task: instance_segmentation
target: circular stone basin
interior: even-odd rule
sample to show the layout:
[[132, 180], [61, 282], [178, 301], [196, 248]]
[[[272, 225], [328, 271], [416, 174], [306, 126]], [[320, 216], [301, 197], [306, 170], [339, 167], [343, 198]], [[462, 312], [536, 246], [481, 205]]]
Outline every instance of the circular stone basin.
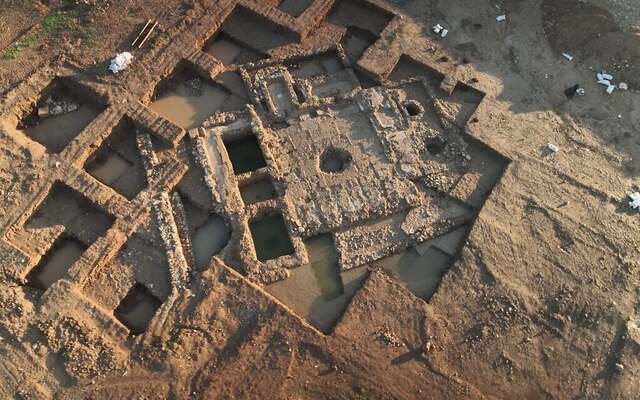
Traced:
[[339, 173], [344, 171], [352, 161], [352, 157], [347, 151], [333, 147], [330, 147], [321, 154], [320, 159], [320, 168], [322, 172], [329, 173]]

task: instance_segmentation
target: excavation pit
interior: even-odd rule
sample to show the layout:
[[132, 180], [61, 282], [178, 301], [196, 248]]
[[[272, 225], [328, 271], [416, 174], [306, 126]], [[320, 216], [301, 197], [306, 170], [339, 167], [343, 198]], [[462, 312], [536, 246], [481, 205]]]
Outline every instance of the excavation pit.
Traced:
[[49, 153], [60, 153], [75, 138], [106, 108], [83, 94], [84, 89], [77, 88], [68, 78], [55, 78], [50, 85], [41, 92], [40, 97], [30, 113], [19, 122], [17, 129], [24, 131], [28, 137], [44, 146]]
[[56, 225], [63, 225], [66, 232], [79, 240], [87, 247], [104, 234], [114, 222], [114, 218], [103, 211], [84, 196], [61, 182], [56, 182], [50, 190], [47, 196], [25, 225], [27, 229], [38, 229], [54, 227]]
[[240, 105], [230, 103], [232, 93], [221, 85], [201, 76], [192, 66], [182, 62], [174, 71], [169, 78], [160, 83], [157, 88], [150, 107], [155, 112], [185, 129], [191, 129], [199, 126], [209, 117], [217, 111], [228, 111], [227, 107], [236, 108]]
[[231, 232], [228, 225], [223, 217], [213, 212], [201, 208], [192, 203], [187, 197], [181, 194], [180, 196], [184, 209], [189, 227], [192, 249], [196, 264], [198, 268], [206, 267], [210, 262], [212, 257], [220, 253], [230, 240]]
[[378, 36], [375, 35], [367, 30], [354, 26], [349, 26], [346, 33], [341, 42], [347, 56], [352, 65], [355, 65], [362, 56], [366, 50], [378, 40]]
[[374, 267], [379, 267], [384, 269], [397, 278], [400, 282], [417, 296], [426, 300], [430, 299], [437, 289], [443, 276], [450, 266], [452, 260], [450, 256], [437, 248], [431, 247], [422, 255], [413, 248], [410, 248], [401, 253], [389, 256], [373, 263]]
[[280, 10], [294, 17], [298, 17], [312, 4], [314, 0], [282, 0], [278, 6]]
[[53, 283], [65, 276], [68, 270], [82, 255], [87, 248], [85, 244], [78, 240], [70, 236], [63, 234], [54, 244], [51, 248], [42, 258], [38, 265], [30, 271], [26, 278], [29, 285], [43, 290], [48, 289]]
[[195, 228], [195, 232], [191, 238], [193, 251], [196, 262], [196, 266], [200, 268], [204, 267], [208, 265], [212, 257], [219, 253], [225, 247], [229, 240], [230, 236], [230, 231], [224, 219], [219, 214], [211, 213], [203, 224]]
[[330, 234], [323, 234], [307, 240], [305, 244], [307, 251], [311, 268], [313, 269], [317, 284], [322, 295], [326, 301], [332, 300], [344, 294], [344, 286], [342, 281], [340, 267], [338, 263], [338, 256], [332, 238]]
[[290, 237], [283, 218], [281, 215], [272, 215], [261, 219], [250, 222], [249, 226], [251, 233], [257, 258], [260, 262], [276, 259], [280, 257], [294, 254], [294, 249]]
[[334, 24], [347, 27], [354, 26], [360, 29], [366, 30], [374, 35], [378, 35], [383, 31], [395, 15], [381, 8], [363, 0], [339, 0], [333, 7], [327, 19], [330, 22]]
[[114, 315], [129, 331], [131, 335], [138, 335], [144, 333], [149, 325], [155, 314], [162, 304], [161, 300], [152, 294], [148, 288], [141, 284], [136, 283], [129, 291], [114, 311]]
[[223, 32], [220, 32], [209, 40], [202, 49], [213, 56], [225, 65], [241, 65], [247, 63], [254, 62], [269, 57], [258, 50], [230, 37]]
[[247, 172], [254, 171], [267, 166], [266, 162], [259, 143], [257, 137], [251, 133], [250, 133], [237, 138], [229, 139], [224, 141], [225, 146], [235, 174], [242, 174]]
[[96, 152], [85, 162], [84, 169], [91, 175], [104, 184], [109, 186], [131, 201], [147, 185], [146, 174], [136, 141], [136, 127], [126, 116], [115, 126], [108, 138], [104, 140]]
[[444, 79], [444, 75], [433, 68], [421, 63], [406, 55], [402, 55], [394, 68], [388, 77], [389, 80], [394, 81], [401, 81], [415, 77], [422, 77], [432, 84], [439, 84]]
[[352, 157], [346, 150], [340, 149], [333, 147], [328, 147], [320, 156], [319, 162], [320, 164], [320, 171], [331, 174], [340, 173], [347, 169], [352, 161]]
[[270, 50], [281, 46], [295, 42], [297, 38], [295, 33], [248, 9], [238, 5], [234, 9], [230, 16], [226, 19], [219, 32], [224, 34], [236, 43], [240, 43], [245, 47], [254, 49], [258, 52], [264, 54]]
[[240, 193], [245, 205], [249, 205], [258, 203], [273, 199], [276, 197], [275, 189], [270, 179], [265, 178], [244, 185], [240, 187]]

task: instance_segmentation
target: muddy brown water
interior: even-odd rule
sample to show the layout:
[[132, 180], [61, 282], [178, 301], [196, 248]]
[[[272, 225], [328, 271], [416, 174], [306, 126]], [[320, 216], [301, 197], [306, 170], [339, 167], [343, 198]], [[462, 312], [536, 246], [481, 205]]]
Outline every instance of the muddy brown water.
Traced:
[[100, 110], [90, 105], [82, 104], [78, 110], [67, 114], [52, 116], [40, 119], [38, 123], [32, 126], [25, 128], [24, 131], [29, 137], [45, 146], [49, 152], [58, 153], [62, 151], [85, 127], [99, 115]]
[[197, 127], [203, 123], [207, 118], [223, 107], [230, 94], [221, 87], [203, 81], [201, 87], [203, 92], [199, 95], [192, 95], [183, 81], [174, 87], [163, 93], [161, 97], [151, 103], [150, 108], [160, 115], [185, 129], [189, 129]]
[[257, 61], [266, 57], [260, 52], [232, 39], [223, 33], [221, 33], [212, 40], [207, 43], [204, 48], [204, 51], [215, 57], [225, 65], [240, 64]]

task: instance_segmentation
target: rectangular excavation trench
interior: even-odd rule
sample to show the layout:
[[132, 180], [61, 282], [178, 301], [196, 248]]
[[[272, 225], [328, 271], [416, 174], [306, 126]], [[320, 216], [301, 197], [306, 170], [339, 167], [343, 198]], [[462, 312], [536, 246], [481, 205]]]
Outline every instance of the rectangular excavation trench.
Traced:
[[[271, 49], [296, 42], [298, 38], [295, 33], [282, 26], [276, 24], [267, 18], [256, 13], [242, 6], [237, 5], [229, 16], [225, 21], [218, 32], [214, 37], [218, 37], [223, 34], [222, 38], [226, 41], [223, 51], [224, 58], [231, 57], [230, 52], [234, 50], [232, 44], [241, 47], [244, 52], [247, 49], [254, 50], [257, 54], [264, 55]], [[215, 38], [206, 45], [204, 50], [215, 56], [211, 49], [211, 45], [215, 44]], [[232, 63], [239, 64], [237, 60]], [[241, 51], [238, 56], [242, 55]]]
[[186, 62], [181, 62], [170, 76], [159, 84], [153, 97], [150, 107], [155, 112], [185, 129], [191, 129], [199, 126], [215, 112], [230, 111], [241, 108], [247, 101], [240, 101], [226, 88], [221, 84], [202, 76], [193, 66]]
[[149, 325], [155, 314], [162, 304], [161, 300], [154, 296], [148, 288], [140, 283], [136, 283], [129, 291], [119, 304], [114, 311], [114, 315], [129, 331], [131, 335], [138, 335], [145, 332]]
[[276, 193], [273, 184], [269, 178], [265, 177], [245, 184], [240, 187], [240, 193], [245, 205], [255, 204], [276, 198]]
[[344, 66], [341, 60], [335, 52], [327, 52], [329, 53], [322, 54], [288, 63], [288, 69], [293, 76], [298, 79], [306, 79], [318, 76], [327, 75], [331, 75], [344, 70]]
[[262, 262], [275, 259], [284, 256], [294, 254], [294, 249], [287, 229], [283, 217], [278, 214], [264, 217], [250, 222], [249, 226], [254, 246], [258, 260]]
[[368, 31], [354, 26], [349, 26], [341, 42], [341, 44], [351, 64], [355, 65], [362, 56], [368, 47], [372, 46], [377, 41], [379, 37]]
[[82, 195], [61, 182], [56, 182], [42, 203], [24, 225], [26, 229], [31, 230], [49, 228], [59, 225], [64, 226], [64, 231], [42, 258], [40, 263], [26, 276], [30, 285], [45, 289], [65, 275], [69, 268], [95, 240], [104, 235], [114, 222], [114, 218], [101, 210]]
[[18, 122], [17, 129], [23, 131], [28, 137], [44, 146], [49, 153], [59, 153], [104, 110], [106, 107], [82, 93], [84, 89], [80, 89], [67, 78], [56, 78], [40, 93], [39, 98], [31, 111]]
[[321, 331], [328, 334], [345, 311], [350, 300], [359, 288], [361, 288], [368, 274], [367, 267], [360, 267], [345, 271], [341, 271], [338, 262], [338, 256], [330, 234], [323, 234], [304, 241], [310, 263], [290, 270], [290, 277], [286, 279], [267, 286], [268, 291]]
[[83, 195], [61, 182], [56, 182], [43, 202], [25, 224], [26, 229], [37, 229], [48, 228], [58, 225], [63, 225], [68, 233], [79, 240], [87, 246], [89, 246], [109, 229], [114, 221], [114, 217], [101, 210], [98, 206], [94, 204]]
[[393, 14], [364, 0], [338, 0], [330, 12], [327, 20], [333, 24], [346, 27], [355, 26], [361, 29], [366, 30], [375, 35], [379, 35], [393, 18]]
[[187, 196], [180, 194], [181, 201], [183, 205], [189, 227], [191, 241], [193, 254], [198, 268], [202, 268], [208, 265], [212, 257], [217, 254], [225, 247], [229, 240], [231, 233], [229, 227], [223, 217], [209, 210], [205, 210], [197, 206], [190, 201]]
[[91, 175], [101, 182], [110, 187], [131, 201], [137, 194], [147, 186], [146, 173], [136, 140], [136, 128], [134, 124], [128, 117], [124, 117], [113, 129], [110, 135], [102, 143], [96, 152], [89, 157], [84, 165], [84, 169]]
[[430, 299], [437, 289], [441, 280], [453, 261], [453, 257], [436, 247], [432, 246], [421, 255], [415, 248], [411, 247], [400, 253], [383, 258], [372, 263], [374, 267], [379, 267], [384, 269], [397, 278], [400, 282], [417, 296], [426, 300]]
[[246, 132], [229, 137], [223, 139], [224, 144], [235, 174], [239, 175], [248, 172], [254, 171], [267, 166], [267, 164], [261, 149], [260, 144], [256, 136], [251, 132]]
[[65, 276], [68, 270], [82, 255], [87, 248], [85, 244], [69, 235], [63, 234], [43, 257], [37, 266], [29, 272], [26, 278], [29, 285], [43, 290], [48, 289], [52, 284]]
[[432, 84], [438, 85], [444, 79], [444, 75], [436, 70], [426, 65], [419, 62], [408, 56], [403, 54], [394, 68], [388, 77], [389, 80], [394, 81], [400, 81], [414, 77], [423, 77]]
[[225, 65], [240, 65], [251, 62], [255, 62], [269, 57], [260, 51], [237, 40], [229, 36], [223, 32], [219, 32], [206, 42], [203, 48], [204, 51], [210, 54]]
[[313, 4], [314, 0], [282, 0], [278, 6], [280, 10], [294, 17], [297, 17], [303, 14], [306, 9]]

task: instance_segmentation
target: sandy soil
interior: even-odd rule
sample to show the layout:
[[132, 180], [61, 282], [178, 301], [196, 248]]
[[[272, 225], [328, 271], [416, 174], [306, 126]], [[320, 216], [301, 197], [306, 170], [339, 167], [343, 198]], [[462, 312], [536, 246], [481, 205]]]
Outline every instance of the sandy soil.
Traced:
[[[154, 92], [150, 80], [167, 76], [160, 66], [146, 64], [148, 60], [174, 57], [169, 45], [212, 22], [206, 18], [232, 2], [205, 0], [172, 1], [141, 0], [125, 2], [11, 0], [0, 11], [0, 51], [6, 51], [27, 34], [35, 37], [14, 59], [0, 58], [0, 220], [0, 397], [21, 399], [264, 398], [301, 399], [636, 399], [640, 390], [640, 246], [639, 213], [629, 209], [627, 195], [640, 189], [640, 36], [635, 1], [577, 0], [395, 0], [386, 4], [403, 17], [366, 53], [371, 71], [388, 64], [395, 54], [419, 55], [486, 94], [464, 131], [511, 161], [479, 213], [457, 258], [428, 302], [417, 297], [385, 272], [371, 267], [337, 324], [325, 335], [262, 287], [216, 258], [206, 267], [196, 269], [179, 295], [169, 295], [167, 272], [147, 279], [155, 284], [153, 295], [170, 299], [172, 306], [160, 309], [169, 328], [153, 323], [145, 335], [132, 338], [121, 324], [100, 317], [116, 307], [110, 293], [127, 294], [125, 283], [144, 278], [144, 266], [126, 267], [134, 259], [151, 268], [177, 256], [159, 248], [166, 219], [140, 215], [144, 227], [103, 240], [127, 245], [102, 272], [73, 286], [65, 281], [45, 293], [28, 286], [20, 273], [34, 263], [25, 250], [45, 251], [16, 228], [28, 199], [46, 195], [41, 183], [62, 173], [55, 163], [67, 155], [49, 155], [45, 148], [16, 131], [16, 97], [38, 83], [38, 71], [76, 70], [87, 85], [106, 88], [106, 97], [121, 93], [126, 104], [149, 103]], [[126, 49], [148, 17], [159, 20], [160, 28], [146, 47], [135, 54], [140, 63], [121, 80], [104, 72], [112, 54]], [[274, 50], [272, 55], [311, 48], [340, 36], [328, 25], [319, 25], [300, 43]], [[100, 207], [136, 217], [148, 203], [125, 203], [105, 195]], [[607, 95], [594, 76], [604, 69], [631, 88]], [[159, 187], [175, 169], [157, 144]], [[61, 28], [47, 28], [42, 21], [55, 12], [69, 13]], [[445, 40], [434, 36], [429, 28], [439, 22], [451, 31]], [[568, 100], [563, 90], [578, 83], [587, 93]], [[167, 198], [160, 196], [152, 203], [158, 216]], [[101, 186], [91, 181], [77, 183], [99, 193]], [[120, 280], [110, 278], [120, 268], [131, 272]], [[277, 7], [278, 1], [244, 1]], [[549, 142], [559, 147], [558, 153], [544, 151]], [[560, 55], [565, 51], [575, 56], [571, 63]], [[507, 22], [495, 21], [500, 14], [507, 14]], [[68, 147], [79, 154], [88, 149]], [[188, 200], [198, 204], [199, 194]]]

